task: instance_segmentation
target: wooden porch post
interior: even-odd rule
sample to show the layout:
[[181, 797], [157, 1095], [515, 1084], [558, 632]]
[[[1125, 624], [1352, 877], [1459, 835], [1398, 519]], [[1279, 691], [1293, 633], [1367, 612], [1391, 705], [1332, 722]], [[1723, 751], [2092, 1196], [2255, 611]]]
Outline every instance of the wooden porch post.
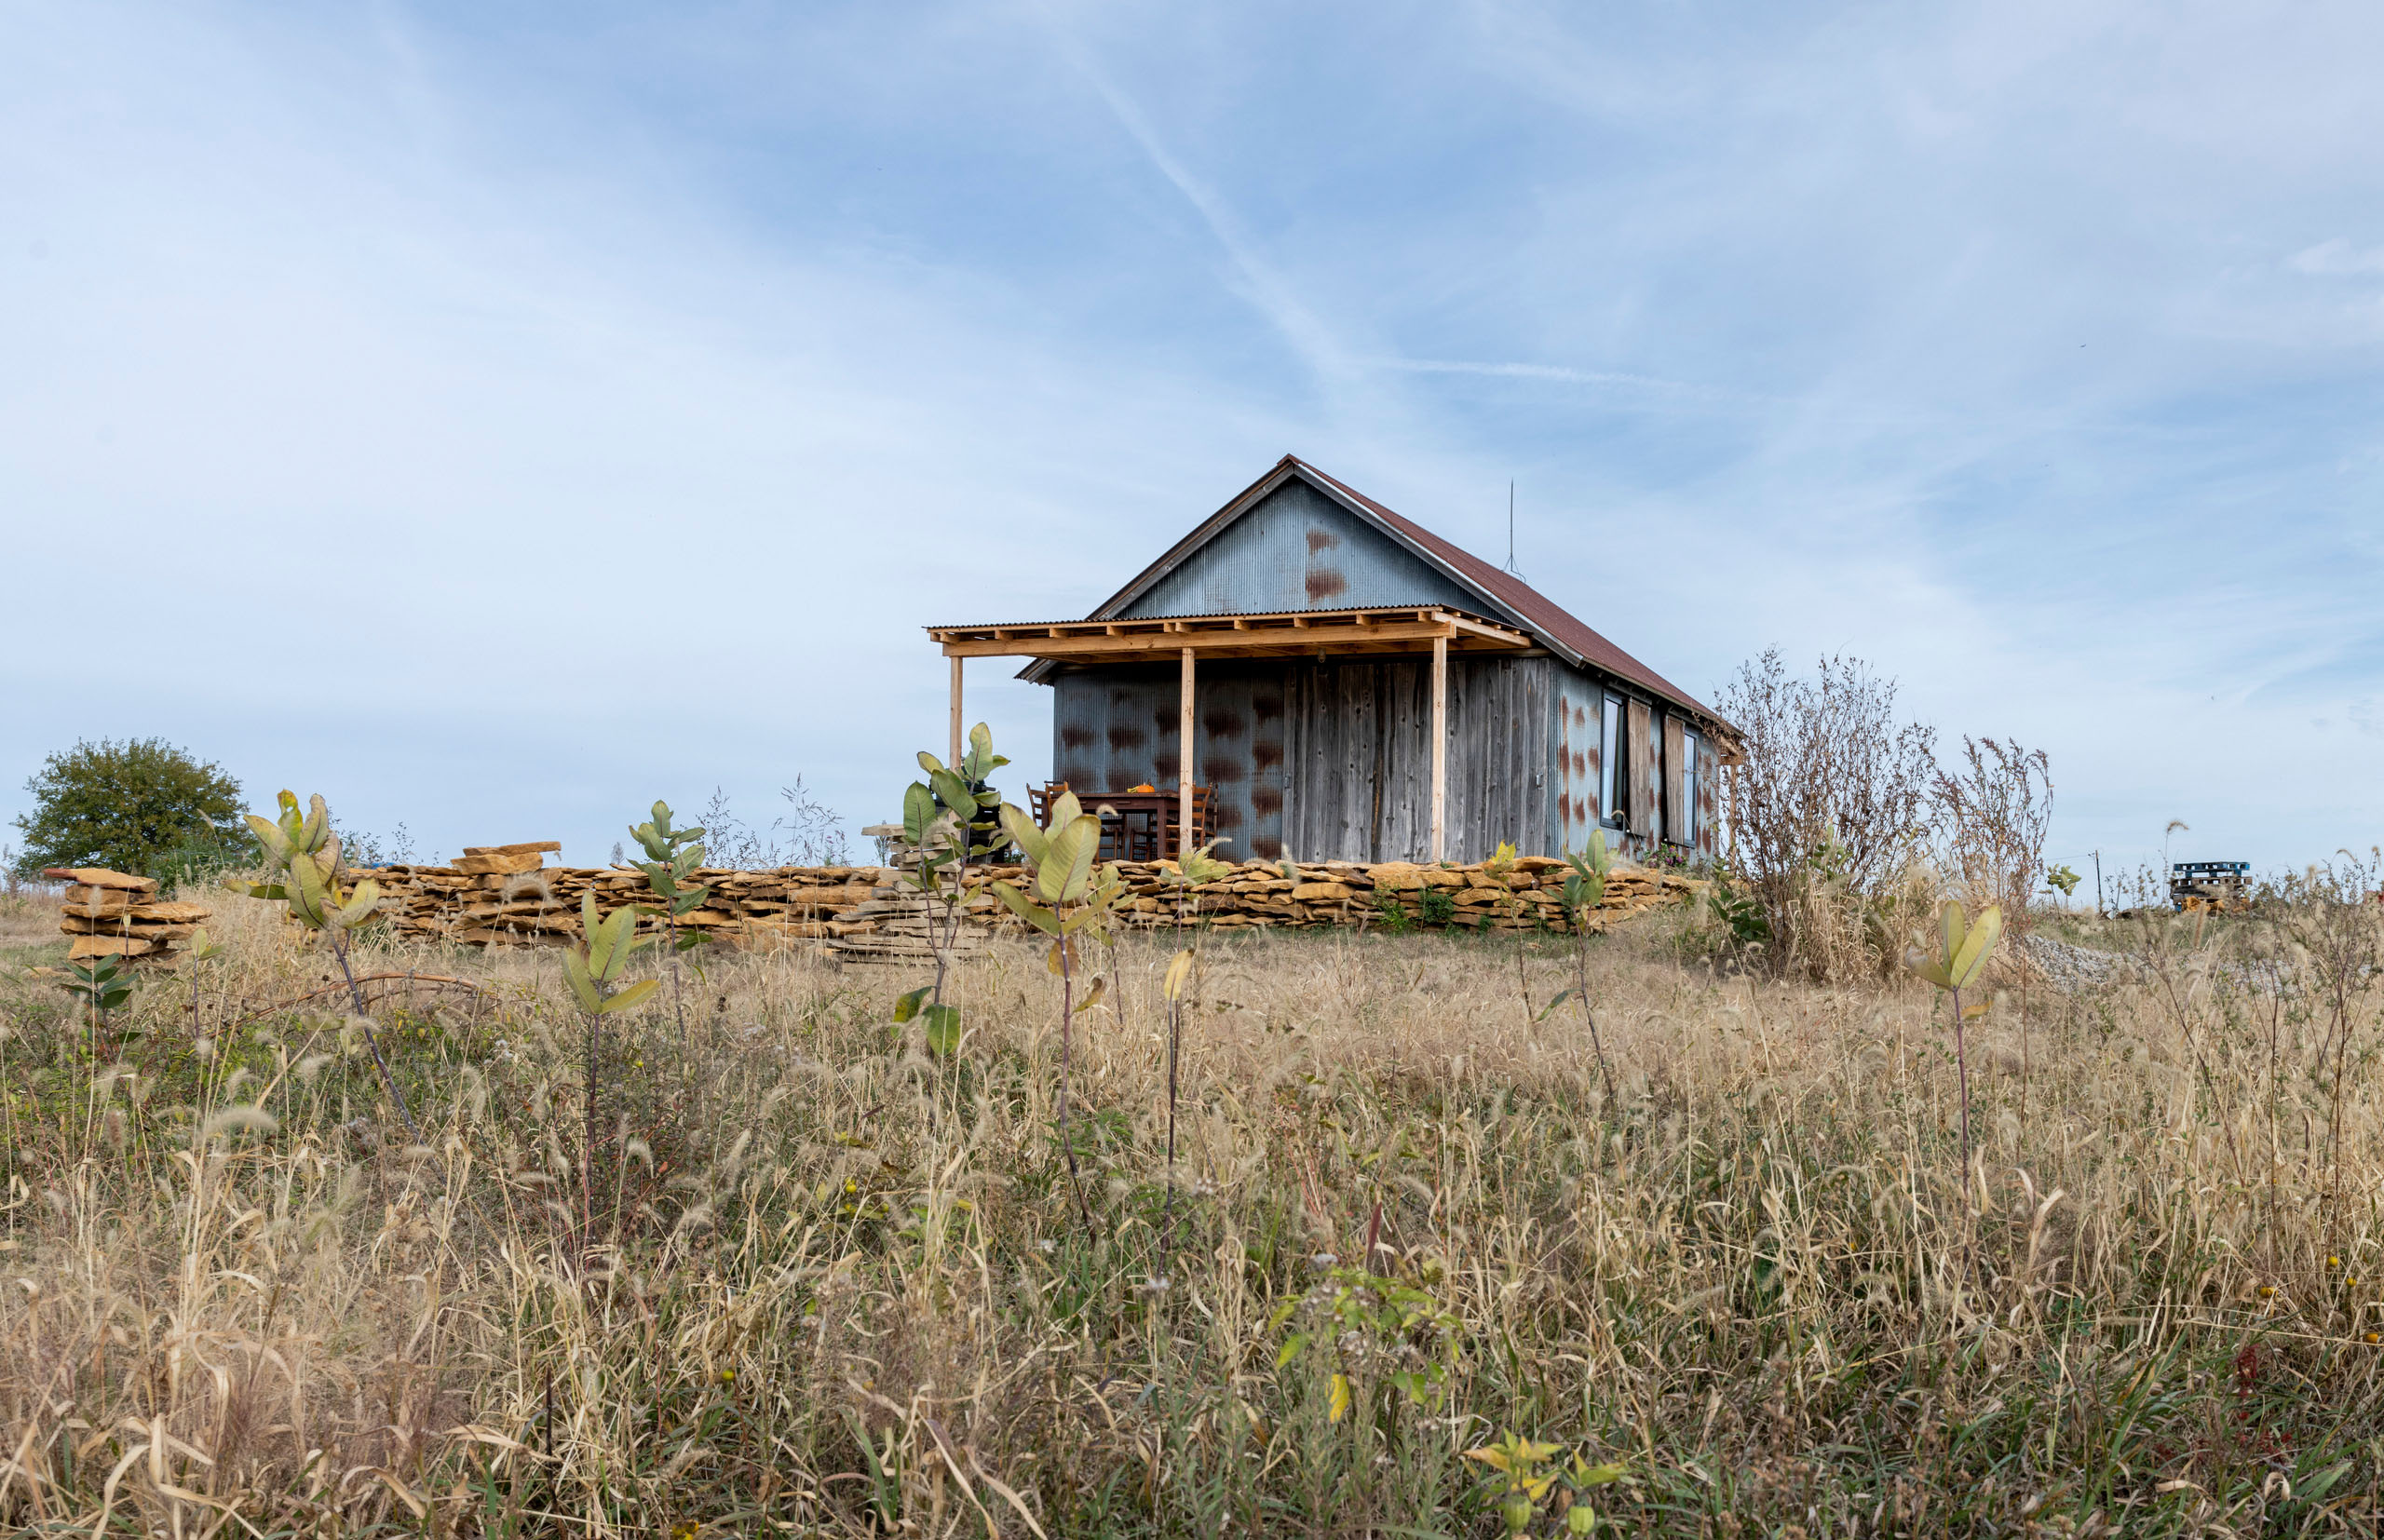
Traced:
[[946, 766], [958, 773], [964, 751], [963, 702], [963, 657], [955, 655], [950, 658], [950, 691], [949, 757]]
[[1448, 638], [1443, 635], [1434, 637], [1432, 646], [1430, 718], [1431, 743], [1430, 824], [1429, 829], [1430, 860], [1436, 863], [1444, 859], [1444, 833], [1446, 752], [1445, 720]]
[[1179, 738], [1179, 821], [1175, 853], [1179, 860], [1184, 854], [1185, 841], [1191, 837], [1195, 778], [1195, 702], [1196, 655], [1194, 648], [1185, 647], [1181, 653]]

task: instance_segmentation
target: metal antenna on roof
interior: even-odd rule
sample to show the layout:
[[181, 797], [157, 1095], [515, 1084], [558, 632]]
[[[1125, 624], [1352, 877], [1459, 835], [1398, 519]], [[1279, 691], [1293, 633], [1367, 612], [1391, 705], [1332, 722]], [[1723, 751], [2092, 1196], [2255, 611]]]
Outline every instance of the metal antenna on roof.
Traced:
[[1514, 482], [1510, 478], [1510, 528], [1509, 555], [1505, 570], [1518, 577], [1522, 576], [1516, 563], [1515, 546], [1515, 496]]

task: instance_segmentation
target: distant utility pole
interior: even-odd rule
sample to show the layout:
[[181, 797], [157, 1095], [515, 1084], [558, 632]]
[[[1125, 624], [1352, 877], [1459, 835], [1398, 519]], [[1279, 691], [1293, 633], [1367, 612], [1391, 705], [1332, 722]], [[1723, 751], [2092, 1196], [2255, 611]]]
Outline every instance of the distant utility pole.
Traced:
[[2105, 910], [2102, 875], [2099, 856], [2099, 848], [2093, 851], [2093, 860], [2095, 871], [2097, 908], [2098, 918], [2105, 916]]

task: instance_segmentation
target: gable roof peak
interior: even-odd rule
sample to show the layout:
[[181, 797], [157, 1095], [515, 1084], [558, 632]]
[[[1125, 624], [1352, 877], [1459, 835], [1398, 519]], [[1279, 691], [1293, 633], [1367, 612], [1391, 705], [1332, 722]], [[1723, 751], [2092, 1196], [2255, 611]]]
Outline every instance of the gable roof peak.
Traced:
[[1289, 453], [1093, 612], [1090, 619], [1109, 619], [1294, 476], [1443, 574], [1484, 602], [1489, 611], [1532, 632], [1545, 645], [1569, 662], [1589, 667], [1638, 685], [1731, 733], [1719, 715], [1512, 574], [1491, 565], [1293, 453]]

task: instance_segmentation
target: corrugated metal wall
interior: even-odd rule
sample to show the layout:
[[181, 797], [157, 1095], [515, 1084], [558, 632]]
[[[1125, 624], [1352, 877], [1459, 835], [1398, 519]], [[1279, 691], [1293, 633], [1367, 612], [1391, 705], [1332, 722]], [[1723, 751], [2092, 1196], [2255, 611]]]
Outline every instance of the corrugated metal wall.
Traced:
[[[1218, 854], [1235, 860], [1280, 857], [1285, 774], [1285, 699], [1281, 664], [1202, 664], [1196, 692], [1195, 779], [1217, 789], [1215, 832], [1226, 840]], [[1054, 677], [1054, 775], [1080, 791], [1118, 790], [1142, 783], [1171, 790], [1178, 783], [1179, 670], [1172, 663], [1163, 668], [1118, 668], [1063, 672]]]
[[[1241, 858], [1375, 860], [1419, 859], [1429, 854], [1429, 661], [1422, 658], [1201, 666], [1198, 675], [1195, 777], [1218, 789], [1217, 832], [1231, 839], [1221, 852]], [[1553, 659], [1450, 659], [1445, 850], [1450, 860], [1482, 859], [1506, 840], [1525, 854], [1557, 854], [1562, 839], [1554, 818], [1551, 690], [1564, 670]], [[1178, 674], [1174, 669], [1111, 668], [1063, 672], [1055, 679], [1055, 775], [1080, 791], [1118, 790], [1142, 782], [1171, 789], [1177, 781]]]
[[1304, 482], [1294, 480], [1269, 495], [1125, 608], [1126, 616], [1279, 612], [1327, 608], [1444, 604], [1480, 614], [1482, 601]]
[[1556, 847], [1542, 853], [1559, 855], [1586, 846], [1590, 830], [1597, 826], [1603, 815], [1599, 799], [1604, 747], [1603, 711], [1605, 690], [1597, 679], [1568, 668], [1557, 667], [1554, 714], [1555, 777], [1549, 816]]

